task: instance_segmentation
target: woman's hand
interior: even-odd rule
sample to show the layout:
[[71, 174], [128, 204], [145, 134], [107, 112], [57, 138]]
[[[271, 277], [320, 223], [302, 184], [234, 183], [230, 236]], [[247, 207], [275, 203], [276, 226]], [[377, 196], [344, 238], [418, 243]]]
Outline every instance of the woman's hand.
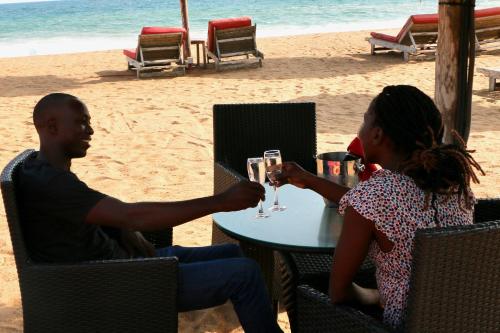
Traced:
[[315, 176], [310, 173], [294, 162], [286, 162], [282, 164], [282, 170], [281, 174], [277, 175], [275, 183], [278, 187], [287, 184], [291, 184], [296, 186], [300, 188], [308, 188], [311, 180]]

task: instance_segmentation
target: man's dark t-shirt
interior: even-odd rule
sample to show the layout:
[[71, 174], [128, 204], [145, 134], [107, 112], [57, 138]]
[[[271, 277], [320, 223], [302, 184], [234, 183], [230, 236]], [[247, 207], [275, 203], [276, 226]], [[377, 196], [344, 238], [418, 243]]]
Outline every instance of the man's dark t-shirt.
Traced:
[[53, 167], [47, 162], [37, 159], [34, 153], [24, 164], [20, 170], [19, 179], [20, 196], [18, 200], [22, 214], [21, 218], [23, 231], [26, 243], [32, 259], [41, 262], [76, 262], [89, 260], [118, 259], [129, 258], [127, 253], [118, 243], [118, 239], [112, 235], [119, 233], [118, 229], [111, 228], [107, 233], [98, 225], [85, 223], [85, 218], [90, 211], [105, 195], [89, 188], [86, 184], [79, 180], [74, 173]]

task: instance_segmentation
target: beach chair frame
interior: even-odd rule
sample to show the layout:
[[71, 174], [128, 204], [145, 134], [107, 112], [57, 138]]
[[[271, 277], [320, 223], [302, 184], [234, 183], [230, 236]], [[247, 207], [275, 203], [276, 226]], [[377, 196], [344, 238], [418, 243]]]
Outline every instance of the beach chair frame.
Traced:
[[483, 74], [488, 77], [489, 81], [489, 91], [491, 91], [500, 90], [500, 82], [497, 82], [497, 80], [500, 80], [500, 68], [478, 68], [477, 70], [478, 72]]
[[138, 78], [165, 75], [165, 70], [170, 70], [170, 74], [175, 75], [185, 75], [185, 66], [182, 51], [183, 33], [163, 33], [161, 34], [142, 34], [138, 36], [137, 59], [127, 57], [129, 70], [136, 70]]
[[475, 18], [476, 51], [485, 51], [500, 48], [500, 15], [494, 15], [492, 16], [479, 17]]
[[437, 28], [437, 24], [434, 26], [430, 24], [420, 25], [421, 26], [427, 25], [431, 31], [426, 31], [412, 32], [411, 29], [417, 26], [412, 24], [408, 29], [403, 38], [398, 42], [392, 42], [372, 37], [365, 38], [370, 43], [371, 49], [370, 51], [373, 56], [378, 51], [397, 50], [402, 52], [404, 61], [409, 61], [410, 55], [415, 56], [428, 53], [435, 53], [437, 46], [437, 41], [438, 35]]
[[[208, 60], [212, 59], [214, 61], [216, 70], [218, 71], [224, 68], [240, 68], [255, 64], [262, 67], [262, 61], [264, 58], [264, 54], [257, 49], [256, 40], [256, 24], [252, 26], [223, 29], [214, 29], [214, 38], [215, 52], [211, 52], [207, 47]], [[246, 56], [246, 59], [242, 59], [227, 61], [223, 61], [223, 58], [238, 57], [242, 56]], [[251, 54], [255, 59], [249, 59]]]

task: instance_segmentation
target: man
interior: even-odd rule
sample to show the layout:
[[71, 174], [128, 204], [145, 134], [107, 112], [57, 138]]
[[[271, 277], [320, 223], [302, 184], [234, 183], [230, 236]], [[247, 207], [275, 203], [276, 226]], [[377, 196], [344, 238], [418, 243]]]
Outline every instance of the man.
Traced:
[[178, 308], [181, 312], [220, 305], [230, 298], [245, 332], [281, 332], [272, 313], [271, 306], [259, 268], [255, 262], [243, 256], [237, 245], [225, 245], [196, 248], [174, 246], [156, 250], [137, 231], [163, 230], [215, 212], [239, 210], [256, 206], [259, 200], [264, 198], [264, 189], [260, 184], [243, 181], [219, 195], [177, 202], [154, 203], [150, 202], [126, 203], [89, 188], [70, 171], [72, 159], [86, 156], [94, 132], [90, 124], [90, 115], [85, 105], [75, 96], [56, 92], [42, 98], [34, 108], [33, 120], [40, 139], [40, 151], [25, 162], [20, 173], [21, 200], [26, 213], [23, 217], [23, 228], [32, 259], [43, 262], [74, 262], [90, 260], [117, 259], [152, 256], [178, 256], [179, 262]]

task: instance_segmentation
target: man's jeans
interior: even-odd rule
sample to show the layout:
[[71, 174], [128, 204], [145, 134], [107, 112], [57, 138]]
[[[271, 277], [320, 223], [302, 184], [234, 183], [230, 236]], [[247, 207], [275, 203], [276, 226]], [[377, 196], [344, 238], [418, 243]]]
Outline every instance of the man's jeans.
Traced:
[[179, 272], [178, 303], [179, 311], [187, 311], [207, 308], [223, 304], [230, 298], [243, 328], [245, 332], [282, 332], [277, 324], [273, 314], [268, 294], [259, 268], [256, 262], [251, 259], [244, 257], [238, 245], [230, 244], [213, 246], [188, 248], [190, 247], [173, 246], [155, 250], [157, 256], [176, 256], [179, 260]]

